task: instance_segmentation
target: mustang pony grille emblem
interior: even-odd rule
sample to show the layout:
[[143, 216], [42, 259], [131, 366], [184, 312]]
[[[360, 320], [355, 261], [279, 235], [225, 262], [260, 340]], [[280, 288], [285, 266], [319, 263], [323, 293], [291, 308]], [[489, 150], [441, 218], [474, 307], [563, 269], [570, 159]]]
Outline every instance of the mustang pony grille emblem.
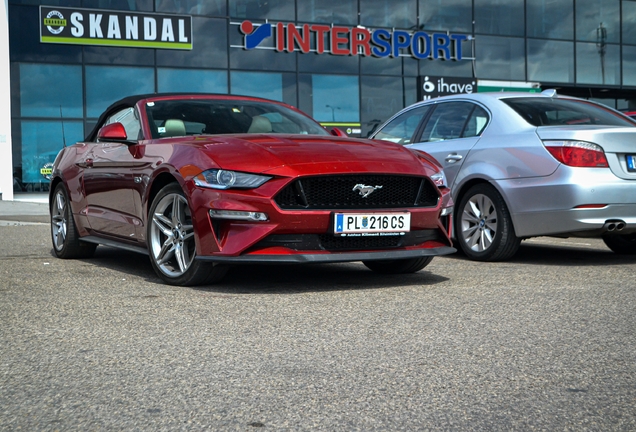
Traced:
[[367, 197], [376, 190], [381, 188], [384, 186], [377, 186], [379, 185], [374, 186], [370, 186], [362, 184], [356, 184], [352, 190], [354, 191], [358, 190], [363, 199]]

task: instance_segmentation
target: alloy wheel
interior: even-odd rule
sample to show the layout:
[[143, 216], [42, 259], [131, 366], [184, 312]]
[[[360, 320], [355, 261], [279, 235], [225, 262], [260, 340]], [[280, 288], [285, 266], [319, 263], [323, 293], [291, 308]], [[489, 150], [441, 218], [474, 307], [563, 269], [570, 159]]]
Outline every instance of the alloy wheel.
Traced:
[[56, 250], [60, 251], [64, 246], [67, 234], [67, 221], [66, 217], [67, 209], [67, 201], [62, 191], [59, 189], [55, 195], [51, 211], [51, 225], [53, 240], [53, 244]]
[[469, 199], [463, 209], [460, 223], [461, 237], [468, 247], [475, 252], [482, 252], [488, 249], [492, 245], [497, 231], [498, 218], [496, 207], [488, 196], [481, 194], [476, 194]]

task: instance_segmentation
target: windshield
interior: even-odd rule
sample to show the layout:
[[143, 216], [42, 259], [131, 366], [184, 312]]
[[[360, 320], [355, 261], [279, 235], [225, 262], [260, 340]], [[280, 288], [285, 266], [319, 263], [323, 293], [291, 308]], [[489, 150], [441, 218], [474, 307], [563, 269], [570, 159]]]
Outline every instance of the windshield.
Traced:
[[530, 124], [536, 126], [590, 125], [601, 125], [612, 126], [635, 127], [635, 123], [617, 113], [598, 105], [579, 100], [535, 97], [531, 98], [506, 98], [501, 100], [513, 109]]
[[153, 101], [146, 104], [146, 110], [153, 138], [190, 135], [209, 134], [275, 133], [294, 134], [330, 135], [325, 129], [311, 119], [284, 106], [272, 103], [253, 101], [209, 99], [190, 99], [182, 100]]

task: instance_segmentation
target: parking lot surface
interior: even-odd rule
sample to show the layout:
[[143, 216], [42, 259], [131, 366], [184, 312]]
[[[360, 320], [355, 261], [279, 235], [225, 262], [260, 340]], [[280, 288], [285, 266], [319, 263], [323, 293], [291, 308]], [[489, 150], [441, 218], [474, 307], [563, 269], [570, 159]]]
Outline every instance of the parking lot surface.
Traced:
[[536, 238], [522, 243], [520, 253], [509, 263], [474, 263], [459, 256], [437, 257], [425, 270], [413, 275], [383, 276], [370, 272], [360, 263], [320, 265], [235, 267], [220, 285], [184, 289], [160, 284], [147, 257], [100, 246], [93, 260], [64, 261], [52, 257], [48, 225], [35, 222], [29, 224], [4, 222], [0, 231], [0, 430], [429, 430], [636, 430], [636, 283], [636, 258], [614, 255], [598, 240]]

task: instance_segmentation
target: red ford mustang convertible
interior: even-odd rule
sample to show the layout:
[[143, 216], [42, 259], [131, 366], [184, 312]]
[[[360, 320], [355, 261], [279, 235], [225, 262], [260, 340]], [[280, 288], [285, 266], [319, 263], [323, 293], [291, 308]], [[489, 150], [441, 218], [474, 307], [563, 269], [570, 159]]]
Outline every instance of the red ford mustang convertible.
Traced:
[[383, 273], [408, 273], [422, 270], [435, 256], [454, 252], [450, 240], [452, 203], [443, 172], [432, 157], [392, 143], [335, 136], [299, 110], [282, 103], [250, 97], [197, 94], [165, 95], [131, 96], [110, 105], [86, 140], [63, 149], [54, 163], [50, 197], [52, 240], [55, 253], [60, 258], [90, 257], [99, 243], [147, 254], [157, 275], [168, 284], [187, 285], [218, 282], [226, 273], [229, 266], [253, 263], [312, 263], [362, 261], [369, 269]]

